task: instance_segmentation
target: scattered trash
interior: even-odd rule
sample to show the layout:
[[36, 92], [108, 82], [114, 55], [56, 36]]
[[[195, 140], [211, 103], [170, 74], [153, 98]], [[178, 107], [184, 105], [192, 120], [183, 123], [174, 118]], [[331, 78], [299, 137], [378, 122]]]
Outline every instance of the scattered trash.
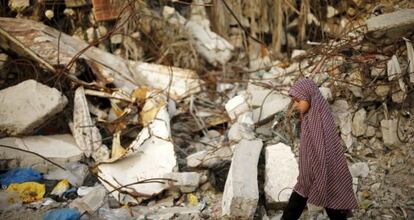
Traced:
[[49, 211], [43, 216], [43, 220], [76, 220], [80, 218], [81, 214], [76, 209], [66, 208], [63, 208], [59, 209], [53, 209]]
[[35, 170], [30, 168], [18, 168], [10, 170], [9, 171], [5, 173], [0, 175], [0, 183], [2, 187], [6, 187], [14, 183], [20, 183], [27, 182], [38, 181], [42, 180], [42, 174]]
[[6, 192], [16, 192], [18, 193], [20, 198], [23, 202], [24, 203], [28, 203], [36, 201], [42, 199], [45, 193], [45, 185], [43, 184], [38, 183], [34, 182], [26, 182], [22, 183], [13, 183], [8, 186], [6, 190]]

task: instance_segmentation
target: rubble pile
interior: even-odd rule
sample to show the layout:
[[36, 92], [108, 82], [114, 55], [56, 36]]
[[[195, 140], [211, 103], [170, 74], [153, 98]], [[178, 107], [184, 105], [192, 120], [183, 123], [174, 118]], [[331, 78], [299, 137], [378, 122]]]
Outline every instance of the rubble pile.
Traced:
[[[329, 1], [322, 4], [318, 1], [226, 1], [222, 0], [166, 1], [78, 0], [52, 1], [32, 1], [10, 0], [0, 12], [0, 174], [0, 219], [7, 219], [111, 219], [279, 219], [292, 191], [298, 174], [299, 118], [286, 116], [291, 100], [287, 93], [291, 85], [299, 78], [307, 77], [314, 80], [331, 107], [348, 161], [359, 206], [354, 212], [354, 219], [414, 219], [414, 116], [414, 4], [408, 1]], [[309, 204], [301, 219], [329, 219], [323, 209]]]

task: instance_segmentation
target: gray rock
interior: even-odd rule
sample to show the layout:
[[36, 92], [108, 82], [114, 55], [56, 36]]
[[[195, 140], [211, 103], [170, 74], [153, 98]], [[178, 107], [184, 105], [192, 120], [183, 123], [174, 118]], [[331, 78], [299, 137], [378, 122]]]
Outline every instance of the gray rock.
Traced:
[[366, 21], [367, 31], [368, 36], [378, 39], [390, 40], [399, 39], [403, 36], [410, 32], [414, 27], [414, 9], [404, 9], [393, 12], [372, 17]]
[[367, 114], [365, 109], [363, 108], [362, 108], [358, 110], [354, 115], [352, 123], [352, 133], [357, 137], [364, 135], [366, 131], [367, 127], [366, 120], [366, 116]]
[[351, 174], [354, 178], [359, 177], [364, 177], [364, 178], [368, 176], [369, 172], [369, 168], [367, 163], [363, 162], [357, 162], [359, 163], [355, 163], [350, 166], [350, 170]]
[[28, 134], [43, 123], [52, 116], [62, 111], [68, 102], [66, 97], [60, 92], [57, 89], [46, 86], [33, 80], [27, 80], [17, 85], [4, 89], [0, 91], [0, 133], [4, 133], [10, 135], [17, 135]]
[[243, 140], [236, 145], [234, 155], [232, 159], [232, 163], [228, 174], [223, 195], [222, 204], [222, 213], [223, 217], [226, 217], [240, 219], [251, 219], [255, 213], [259, 197], [259, 193], [257, 175], [257, 166], [262, 146], [262, 142], [259, 138], [251, 141]]
[[172, 172], [174, 173], [169, 173], [165, 175], [164, 174], [164, 178], [168, 178], [176, 181], [168, 181], [168, 185], [177, 187], [182, 191], [180, 192], [187, 193], [194, 192], [198, 187], [200, 182], [201, 174], [200, 174], [196, 172]]
[[394, 120], [383, 120], [381, 121], [381, 125], [382, 137], [385, 145], [387, 146], [394, 147], [399, 145], [400, 144], [401, 144], [397, 135], [398, 129], [397, 124], [398, 126], [398, 120], [396, 119], [392, 119]]

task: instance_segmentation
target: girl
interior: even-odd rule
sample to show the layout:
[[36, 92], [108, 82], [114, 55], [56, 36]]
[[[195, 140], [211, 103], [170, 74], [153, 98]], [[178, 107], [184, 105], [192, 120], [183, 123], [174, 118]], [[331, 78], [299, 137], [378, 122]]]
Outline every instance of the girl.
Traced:
[[[333, 116], [327, 102], [323, 97], [315, 83], [309, 79], [303, 79], [296, 82], [290, 89], [289, 94], [292, 98], [294, 103], [292, 108], [300, 113], [301, 126], [299, 156], [299, 175], [287, 206], [284, 211], [282, 218], [284, 220], [295, 220], [299, 218], [307, 202], [319, 206], [324, 207], [330, 219], [339, 220], [345, 220], [351, 213], [351, 209], [357, 208], [357, 202], [352, 187], [352, 180], [340, 142], [339, 134], [337, 134]], [[288, 115], [290, 115], [290, 109]]]

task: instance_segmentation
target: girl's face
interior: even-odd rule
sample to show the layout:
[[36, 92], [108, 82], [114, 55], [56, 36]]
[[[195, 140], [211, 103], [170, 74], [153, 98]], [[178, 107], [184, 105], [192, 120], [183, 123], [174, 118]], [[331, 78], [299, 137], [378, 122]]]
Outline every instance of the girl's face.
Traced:
[[295, 97], [292, 97], [293, 101], [293, 107], [292, 105], [293, 110], [295, 110], [302, 114], [304, 114], [308, 111], [310, 107], [310, 103], [309, 102], [305, 100], [301, 100]]

